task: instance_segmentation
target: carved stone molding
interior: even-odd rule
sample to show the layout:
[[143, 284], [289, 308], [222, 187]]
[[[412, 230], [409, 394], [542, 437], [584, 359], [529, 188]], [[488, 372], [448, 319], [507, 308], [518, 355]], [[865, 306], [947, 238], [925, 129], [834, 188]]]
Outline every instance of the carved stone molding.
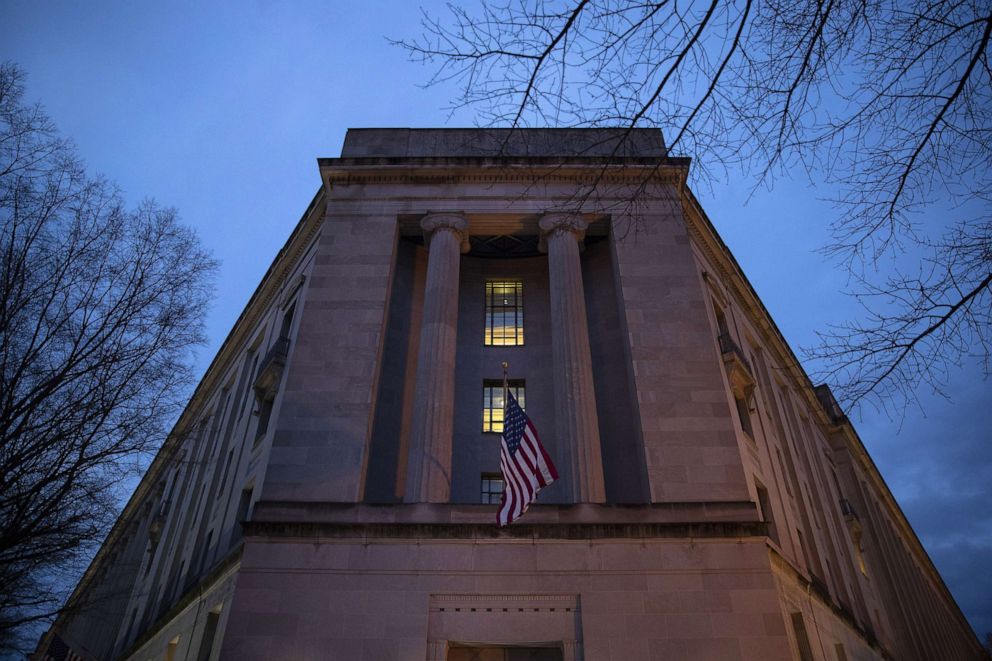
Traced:
[[578, 594], [457, 594], [435, 594], [430, 595], [428, 626], [428, 661], [434, 661], [441, 649], [447, 651], [452, 647], [488, 648], [523, 647], [560, 649], [565, 661], [582, 661], [582, 653], [580, 621], [580, 600]]
[[432, 238], [436, 233], [444, 231], [452, 232], [457, 238], [462, 253], [467, 253], [470, 249], [468, 230], [468, 221], [462, 213], [440, 212], [438, 213], [429, 213], [421, 220], [420, 225], [424, 233], [425, 243], [429, 249]]
[[539, 250], [543, 253], [548, 252], [548, 237], [572, 234], [581, 248], [588, 224], [580, 215], [573, 213], [549, 213], [541, 216], [538, 224], [541, 232]]
[[[337, 186], [362, 185], [445, 185], [476, 184], [489, 185], [506, 183], [588, 185], [632, 184], [643, 185], [650, 181], [682, 187], [687, 175], [689, 159], [667, 159], [667, 163], [659, 164], [657, 159], [644, 159], [639, 163], [630, 163], [623, 168], [610, 167], [608, 162], [596, 163], [589, 159], [585, 166], [564, 164], [556, 158], [543, 165], [536, 164], [533, 159], [527, 159], [527, 167], [498, 163], [490, 159], [455, 159], [457, 163], [442, 164], [440, 159], [406, 159], [407, 166], [366, 163], [344, 163], [334, 159], [322, 159], [321, 170], [329, 190]], [[466, 160], [475, 160], [474, 168], [467, 165]]]

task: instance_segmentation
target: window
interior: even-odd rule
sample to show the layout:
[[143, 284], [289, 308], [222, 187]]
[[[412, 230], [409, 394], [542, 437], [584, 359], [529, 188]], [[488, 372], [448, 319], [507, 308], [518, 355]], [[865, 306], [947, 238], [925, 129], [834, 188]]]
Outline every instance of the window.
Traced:
[[792, 612], [790, 615], [800, 659], [802, 661], [815, 661], [801, 612]]
[[223, 489], [226, 486], [231, 466], [233, 464], [234, 458], [233, 457], [234, 449], [232, 448], [229, 452], [226, 463], [225, 464], [224, 471], [221, 483]]
[[742, 429], [748, 437], [753, 440], [754, 436], [753, 428], [752, 428], [748, 406], [744, 399], [735, 396], [735, 400], [736, 408]]
[[211, 530], [208, 534], [202, 552], [200, 560], [199, 571], [201, 573], [207, 568], [210, 554], [210, 548], [212, 543], [213, 531]]
[[772, 507], [767, 490], [761, 483], [755, 480], [755, 484], [762, 520], [768, 524], [769, 537], [778, 544], [779, 542], [778, 533], [775, 524]]
[[283, 316], [280, 331], [280, 338], [284, 337], [288, 338], [290, 336], [296, 303], [294, 302], [286, 311]]
[[197, 661], [210, 661], [211, 654], [220, 617], [221, 607], [217, 607], [208, 613], [197, 656]]
[[240, 541], [242, 534], [242, 523], [247, 521], [250, 518], [253, 493], [253, 486], [247, 486], [242, 490], [236, 515], [232, 531], [232, 544]]
[[729, 329], [725, 315], [718, 305], [715, 302], [713, 305], [718, 327], [718, 335], [729, 337]]
[[[503, 429], [504, 401], [503, 386], [502, 380], [485, 380], [484, 384], [483, 403], [483, 432], [489, 432], [502, 433]], [[508, 388], [515, 398], [522, 409], [526, 409], [524, 390], [524, 382], [520, 380], [510, 380], [508, 384]]]
[[178, 572], [176, 575], [174, 588], [173, 598], [177, 598], [182, 595], [182, 581], [185, 568], [185, 559], [180, 563]]
[[862, 574], [867, 578], [869, 576], [865, 559], [863, 547], [860, 534], [858, 534], [855, 539], [854, 548], [859, 569]]
[[[784, 473], [785, 471], [785, 464], [780, 449], [776, 447], [775, 450], [780, 468], [780, 471]], [[794, 497], [790, 484], [789, 479], [783, 480], [785, 487], [786, 491], [789, 495]]]
[[519, 346], [524, 344], [522, 282], [504, 281], [486, 282], [485, 309], [485, 336], [484, 345], [489, 346]]
[[268, 429], [274, 404], [274, 396], [270, 398], [266, 397], [260, 402], [258, 412], [257, 410], [258, 420], [256, 428], [255, 438], [253, 444], [253, 449], [257, 448], [264, 437]]
[[481, 477], [481, 502], [484, 504], [500, 504], [502, 501], [502, 497], [504, 489], [504, 483], [502, 474], [498, 473], [483, 473]]

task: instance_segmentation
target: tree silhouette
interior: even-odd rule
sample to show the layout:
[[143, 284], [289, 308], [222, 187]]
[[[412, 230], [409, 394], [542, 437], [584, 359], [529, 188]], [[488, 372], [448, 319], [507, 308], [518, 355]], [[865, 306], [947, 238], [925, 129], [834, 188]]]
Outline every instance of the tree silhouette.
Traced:
[[[808, 353], [845, 405], [913, 400], [921, 381], [939, 390], [949, 368], [971, 353], [980, 355], [988, 372], [992, 263], [992, 230], [988, 192], [992, 187], [992, 67], [989, 62], [992, 8], [981, 0], [932, 3], [913, 1], [772, 0], [764, 2], [580, 0], [575, 2], [507, 0], [481, 3], [474, 11], [451, 5], [445, 18], [424, 14], [421, 37], [399, 42], [414, 58], [436, 67], [429, 84], [456, 82], [461, 90], [452, 106], [474, 108], [489, 126], [653, 127], [662, 129], [670, 153], [693, 156], [692, 182], [711, 182], [733, 170], [752, 174], [757, 187], [786, 172], [801, 173], [838, 191], [830, 244], [823, 249], [852, 273], [855, 294], [867, 309], [863, 319], [828, 330]], [[910, 268], [894, 273], [886, 266], [892, 257], [907, 253], [917, 258]], [[940, 202], [955, 202], [951, 218]]]
[[116, 517], [125, 481], [134, 477], [143, 459], [163, 442], [165, 425], [177, 414], [190, 380], [189, 349], [203, 340], [202, 322], [215, 265], [191, 231], [178, 223], [175, 211], [148, 202], [127, 210], [118, 191], [105, 180], [87, 176], [69, 141], [60, 137], [41, 107], [23, 104], [23, 73], [10, 63], [0, 66], [0, 462], [0, 651], [16, 649], [32, 624], [49, 619], [62, 607], [67, 592]]

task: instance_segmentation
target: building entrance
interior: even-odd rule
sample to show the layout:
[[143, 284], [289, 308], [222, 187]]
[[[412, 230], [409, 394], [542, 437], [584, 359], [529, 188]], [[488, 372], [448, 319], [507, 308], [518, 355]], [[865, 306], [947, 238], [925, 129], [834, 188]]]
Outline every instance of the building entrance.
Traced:
[[450, 647], [447, 656], [447, 661], [563, 661], [563, 654], [559, 648], [547, 647], [507, 647]]

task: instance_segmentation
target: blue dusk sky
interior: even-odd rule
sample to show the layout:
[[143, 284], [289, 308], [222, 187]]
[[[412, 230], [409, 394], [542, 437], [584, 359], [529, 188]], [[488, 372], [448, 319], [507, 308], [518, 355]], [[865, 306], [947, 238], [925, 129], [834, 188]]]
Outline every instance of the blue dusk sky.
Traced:
[[[454, 88], [421, 88], [431, 71], [413, 63], [386, 39], [418, 36], [420, 13], [418, 0], [385, 2], [158, 2], [47, 2], [7, 0], [0, 6], [0, 60], [13, 60], [27, 72], [27, 100], [42, 102], [63, 133], [73, 139], [91, 171], [117, 181], [133, 204], [147, 197], [176, 208], [222, 264], [208, 324], [209, 343], [196, 358], [199, 372], [204, 370], [320, 184], [316, 158], [338, 156], [347, 127], [454, 127], [475, 125], [472, 113], [448, 111]], [[863, 441], [970, 622], [981, 636], [992, 628], [992, 391], [976, 358], [949, 375], [946, 398], [922, 391], [919, 404], [892, 418], [866, 409], [854, 421]], [[753, 180], [735, 171], [724, 180], [695, 192], [793, 349], [814, 344], [816, 331], [856, 315], [859, 308], [843, 292], [846, 275], [816, 251], [828, 241], [826, 227], [837, 211], [820, 200], [828, 193], [804, 181], [782, 179], [752, 194]]]

